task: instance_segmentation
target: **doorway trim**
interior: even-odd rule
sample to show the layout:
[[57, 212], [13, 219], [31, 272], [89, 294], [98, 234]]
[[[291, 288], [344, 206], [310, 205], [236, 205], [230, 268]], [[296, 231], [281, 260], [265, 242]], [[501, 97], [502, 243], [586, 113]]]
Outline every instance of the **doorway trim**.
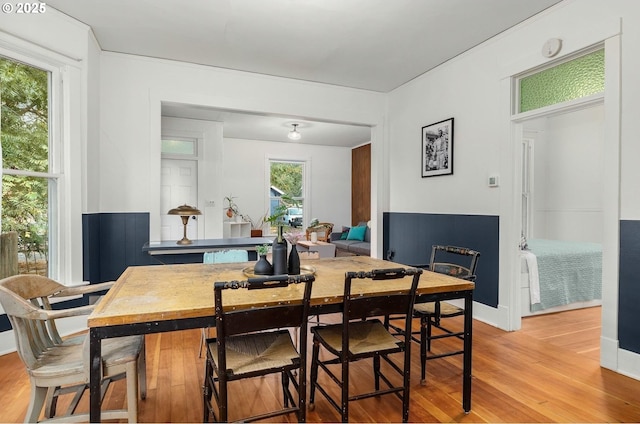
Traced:
[[[620, 168], [620, 82], [621, 56], [620, 35], [615, 35], [604, 40], [605, 54], [605, 91], [603, 95], [594, 95], [579, 101], [569, 102], [561, 106], [542, 108], [537, 112], [518, 115], [509, 115], [509, 136], [503, 144], [504, 150], [503, 172], [512, 178], [512, 184], [505, 188], [504, 207], [500, 213], [504, 218], [501, 227], [501, 258], [505, 261], [501, 268], [504, 273], [500, 283], [500, 309], [507, 315], [506, 320], [501, 322], [508, 331], [518, 330], [521, 326], [520, 305], [520, 288], [516, 283], [519, 279], [519, 264], [518, 260], [520, 235], [521, 199], [520, 194], [521, 182], [520, 145], [524, 137], [523, 122], [531, 118], [573, 109], [587, 107], [594, 103], [604, 102], [605, 114], [604, 122], [605, 146], [603, 159], [604, 163], [603, 254], [602, 319], [601, 348], [601, 366], [618, 371], [618, 296], [619, 266]], [[512, 101], [512, 77], [523, 72], [514, 72], [512, 76], [503, 80], [503, 88], [509, 92], [509, 102]], [[509, 215], [514, 219], [506, 219]]]

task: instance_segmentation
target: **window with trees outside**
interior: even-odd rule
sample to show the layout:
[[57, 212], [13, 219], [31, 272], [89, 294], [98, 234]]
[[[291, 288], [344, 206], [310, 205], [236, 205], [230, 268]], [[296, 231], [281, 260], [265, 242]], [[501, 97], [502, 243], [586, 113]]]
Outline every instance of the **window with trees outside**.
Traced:
[[43, 275], [51, 275], [50, 262], [51, 237], [56, 235], [53, 217], [56, 207], [58, 176], [53, 169], [56, 165], [51, 156], [49, 129], [50, 72], [0, 56], [0, 126], [2, 167], [2, 200], [0, 208], [1, 233], [16, 232], [18, 237], [18, 268], [20, 273], [31, 273]]
[[[281, 204], [285, 204], [287, 207], [284, 214], [280, 220], [283, 225], [299, 229], [303, 226], [304, 213], [305, 187], [305, 161], [298, 161], [270, 160], [269, 165], [270, 176], [269, 177], [270, 184], [269, 191], [269, 214], [272, 215], [276, 212]], [[270, 234], [274, 234], [278, 231], [273, 222], [269, 230]]]

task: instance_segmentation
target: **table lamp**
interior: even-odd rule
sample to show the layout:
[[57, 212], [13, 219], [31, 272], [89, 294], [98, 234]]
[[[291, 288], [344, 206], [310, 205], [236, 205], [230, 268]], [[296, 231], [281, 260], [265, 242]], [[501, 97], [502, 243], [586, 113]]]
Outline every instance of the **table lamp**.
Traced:
[[188, 221], [191, 216], [197, 215], [201, 215], [201, 212], [196, 208], [185, 204], [183, 205], [172, 209], [168, 211], [168, 215], [177, 215], [181, 217], [184, 228], [183, 234], [183, 238], [176, 243], [182, 245], [187, 245], [193, 242], [187, 238], [187, 227]]

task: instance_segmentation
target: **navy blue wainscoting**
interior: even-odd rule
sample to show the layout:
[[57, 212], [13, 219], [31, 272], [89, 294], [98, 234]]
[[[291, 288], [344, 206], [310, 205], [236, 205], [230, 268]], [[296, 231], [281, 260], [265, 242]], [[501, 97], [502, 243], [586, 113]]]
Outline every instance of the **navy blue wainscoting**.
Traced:
[[418, 213], [384, 213], [383, 222], [383, 245], [386, 259], [409, 265], [429, 264], [432, 247], [435, 244], [465, 247], [479, 251], [481, 255], [478, 261], [476, 287], [473, 300], [496, 308], [498, 303], [499, 259], [499, 216], [438, 214]]
[[12, 328], [9, 321], [8, 316], [5, 314], [1, 314], [0, 317], [0, 332], [3, 332], [11, 330]]
[[[98, 213], [96, 214], [84, 214], [82, 218], [83, 232], [83, 280], [93, 283], [116, 280], [127, 267], [133, 265], [150, 265], [150, 257], [141, 248], [149, 240], [149, 213]], [[52, 306], [56, 309], [80, 306], [88, 304], [88, 297], [81, 298], [57, 303]], [[0, 314], [0, 332], [9, 331], [11, 327], [6, 314]]]
[[150, 222], [149, 213], [100, 213], [83, 215], [83, 278], [93, 283], [116, 280], [128, 266], [141, 265], [150, 265], [150, 257], [142, 249], [143, 245], [149, 240]]
[[640, 301], [640, 221], [620, 220], [619, 297], [618, 335], [620, 348], [640, 354], [640, 328], [637, 324], [637, 311]]

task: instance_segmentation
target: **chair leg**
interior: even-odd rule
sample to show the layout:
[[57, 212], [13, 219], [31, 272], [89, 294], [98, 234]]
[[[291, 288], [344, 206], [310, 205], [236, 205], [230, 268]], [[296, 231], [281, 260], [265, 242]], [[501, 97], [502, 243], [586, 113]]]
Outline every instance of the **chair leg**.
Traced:
[[342, 352], [342, 394], [341, 396], [342, 422], [348, 422], [349, 410], [349, 363], [346, 352]]
[[205, 366], [203, 388], [203, 422], [209, 422], [209, 405], [210, 405], [213, 393], [213, 388], [211, 387], [209, 382], [213, 379], [213, 370], [211, 365], [209, 361], [208, 354], [205, 362]]
[[431, 351], [431, 345], [432, 329], [432, 325], [431, 316], [429, 315], [426, 316], [427, 324], [427, 351]]
[[138, 371], [138, 379], [140, 398], [144, 400], [147, 394], [147, 386], [146, 363], [146, 339], [143, 339], [142, 346], [138, 359], [138, 365], [137, 363]]
[[312, 359], [310, 373], [310, 384], [309, 407], [310, 410], [314, 410], [315, 407], [314, 402], [316, 386], [318, 374], [319, 347], [319, 343], [314, 337], [313, 344]]
[[402, 400], [403, 406], [403, 421], [404, 423], [408, 422], [409, 418], [410, 389], [410, 385], [411, 363], [410, 359], [411, 355], [410, 347], [408, 345], [404, 352], [403, 373], [403, 396]]
[[374, 383], [374, 387], [376, 391], [380, 391], [380, 357], [377, 353], [373, 358], [373, 365]]
[[219, 422], [228, 422], [228, 408], [227, 387], [227, 383], [226, 376], [224, 376], [224, 372], [221, 372], [221, 375], [219, 377]]
[[31, 389], [30, 400], [24, 422], [27, 423], [33, 423], [37, 422], [41, 411], [44, 404], [47, 396], [48, 388], [44, 387], [37, 387], [32, 378], [31, 385]]
[[283, 394], [284, 406], [286, 408], [290, 407], [289, 406], [289, 397], [287, 394], [287, 390], [289, 383], [289, 378], [287, 373], [283, 371], [281, 374], [281, 380]]
[[428, 337], [427, 334], [427, 319], [424, 315], [420, 315], [420, 350], [421, 372], [421, 379], [420, 384], [424, 386], [426, 383], [426, 372], [427, 350]]
[[45, 413], [44, 418], [52, 418], [55, 416], [57, 405], [58, 396], [55, 393], [60, 386], [55, 387], [51, 387], [48, 389], [46, 402]]
[[138, 372], [137, 361], [132, 361], [126, 365], [127, 397], [128, 423], [137, 423], [138, 411]]
[[205, 328], [202, 328], [201, 331], [201, 338], [199, 348], [199, 358], [202, 358], [202, 353], [203, 347], [205, 347], [206, 332]]

